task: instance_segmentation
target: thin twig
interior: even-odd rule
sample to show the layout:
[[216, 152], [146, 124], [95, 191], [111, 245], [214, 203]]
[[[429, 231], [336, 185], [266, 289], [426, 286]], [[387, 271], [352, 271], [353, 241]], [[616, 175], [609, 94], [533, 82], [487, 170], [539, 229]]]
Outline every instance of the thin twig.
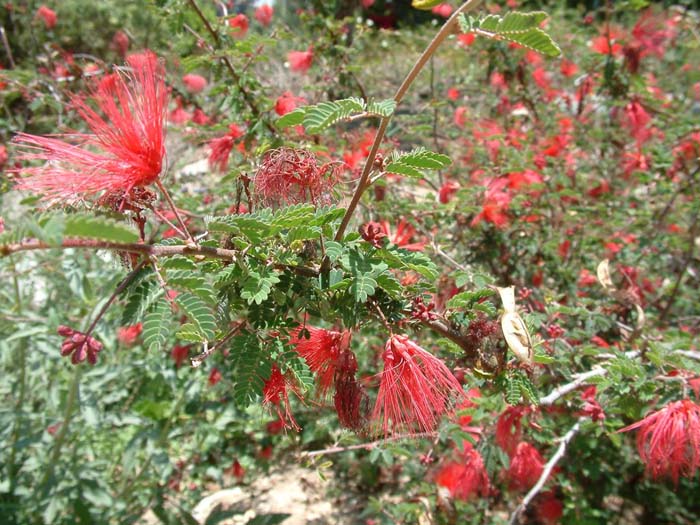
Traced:
[[160, 180], [161, 179], [156, 179], [156, 184], [159, 189], [165, 198], [174, 214], [181, 228], [185, 233], [190, 243], [196, 246], [197, 244], [186, 225], [169, 193]]
[[544, 467], [541, 475], [538, 481], [526, 495], [523, 500], [513, 512], [509, 521], [509, 525], [517, 525], [520, 516], [531, 502], [542, 489], [547, 481], [557, 463], [562, 459], [570, 442], [579, 431], [582, 422], [586, 419], [582, 417], [572, 427], [560, 440], [560, 444], [557, 450]]
[[437, 432], [424, 432], [422, 433], [417, 433], [394, 436], [366, 443], [347, 446], [337, 446], [314, 451], [304, 452], [300, 455], [305, 458], [340, 453], [353, 450], [370, 450], [376, 447], [389, 442], [399, 441], [405, 439], [428, 438], [432, 438], [436, 436]]
[[12, 52], [7, 38], [6, 33], [4, 26], [0, 26], [0, 36], [7, 55], [9, 64], [11, 69], [15, 69], [15, 64]]
[[197, 368], [211, 355], [218, 349], [225, 344], [239, 332], [241, 328], [245, 325], [245, 321], [239, 321], [229, 332], [229, 333], [220, 340], [213, 346], [211, 348], [207, 347], [198, 355], [190, 359], [191, 365], [193, 368]]
[[[476, 7], [481, 0], [468, 0], [452, 14], [418, 59], [394, 95], [394, 100], [398, 106], [414, 81], [425, 65], [442, 43], [452, 31], [460, 15]], [[369, 186], [369, 177], [374, 165], [377, 154], [393, 115], [389, 115], [381, 119], [380, 125], [375, 135], [374, 141], [367, 158], [358, 184], [335, 236], [336, 241], [341, 240], [352, 216], [364, 192]]]

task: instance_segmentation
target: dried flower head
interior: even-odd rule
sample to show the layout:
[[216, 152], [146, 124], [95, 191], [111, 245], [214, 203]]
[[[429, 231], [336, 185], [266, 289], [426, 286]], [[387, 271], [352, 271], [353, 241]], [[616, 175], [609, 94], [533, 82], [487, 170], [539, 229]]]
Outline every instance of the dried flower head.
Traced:
[[115, 193], [129, 195], [132, 189], [153, 184], [161, 174], [165, 152], [164, 143], [164, 125], [167, 97], [163, 67], [154, 53], [147, 52], [139, 55], [132, 55], [126, 60], [130, 69], [105, 77], [92, 94], [103, 116], [99, 114], [81, 97], [73, 97], [73, 104], [92, 132], [63, 135], [59, 139], [19, 133], [14, 140], [24, 151], [18, 159], [47, 161], [45, 165], [18, 170], [26, 176], [18, 180], [18, 188], [34, 192], [50, 199], [71, 201], [100, 194], [104, 196]]
[[462, 398], [464, 393], [459, 382], [442, 361], [404, 336], [394, 334], [386, 344], [382, 357], [384, 362], [376, 404], [374, 408], [372, 418], [381, 423], [383, 434], [388, 435], [392, 429], [397, 429], [401, 427], [416, 428], [422, 431], [432, 431], [437, 426], [440, 416], [448, 410], [451, 397]]
[[265, 155], [254, 179], [255, 191], [262, 202], [268, 205], [285, 205], [308, 202], [318, 205], [331, 203], [331, 192], [337, 181], [342, 167], [342, 163], [332, 162], [319, 165], [318, 158], [311, 152], [303, 149], [282, 148], [268, 151]]
[[338, 360], [335, 376], [335, 387], [334, 404], [341, 426], [360, 432], [365, 427], [370, 410], [369, 399], [361, 383], [356, 379], [357, 365], [356, 358], [353, 352], [349, 350], [344, 350]]
[[670, 477], [676, 484], [680, 476], [693, 477], [700, 466], [700, 406], [687, 399], [671, 402], [665, 407], [648, 415], [643, 419], [618, 431], [623, 432], [640, 429], [637, 438], [637, 446], [640, 457], [645, 464], [647, 473], [654, 478]]

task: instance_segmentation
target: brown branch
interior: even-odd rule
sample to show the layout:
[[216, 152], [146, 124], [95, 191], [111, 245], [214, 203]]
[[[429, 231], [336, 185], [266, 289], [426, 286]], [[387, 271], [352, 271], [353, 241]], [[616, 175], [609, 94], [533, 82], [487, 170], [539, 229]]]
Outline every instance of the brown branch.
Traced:
[[[394, 100], [398, 106], [408, 90], [425, 65], [434, 54], [437, 49], [453, 30], [460, 15], [469, 11], [477, 6], [480, 0], [469, 0], [453, 13], [420, 56], [394, 95]], [[359, 181], [354, 194], [339, 227], [335, 237], [336, 242], [341, 240], [352, 216], [364, 192], [370, 185], [369, 178], [380, 146], [386, 133], [393, 114], [382, 118], [369, 154], [367, 158]]]
[[209, 356], [235, 336], [246, 323], [245, 321], [239, 321], [229, 332], [229, 333], [220, 340], [213, 346], [210, 348], [205, 346], [205, 349], [198, 355], [190, 359], [191, 365], [194, 368], [198, 368]]
[[438, 432], [425, 432], [421, 433], [415, 433], [395, 436], [361, 444], [346, 446], [337, 446], [314, 451], [303, 452], [300, 456], [307, 458], [325, 455], [340, 453], [353, 450], [370, 450], [385, 443], [403, 440], [405, 439], [430, 438], [437, 436]]

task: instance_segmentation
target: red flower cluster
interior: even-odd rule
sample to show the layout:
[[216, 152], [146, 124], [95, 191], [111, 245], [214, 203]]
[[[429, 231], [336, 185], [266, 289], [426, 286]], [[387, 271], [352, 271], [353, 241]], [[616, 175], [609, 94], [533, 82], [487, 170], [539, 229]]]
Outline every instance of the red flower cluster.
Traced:
[[384, 369], [381, 375], [379, 390], [372, 418], [380, 423], [385, 436], [400, 427], [415, 428], [421, 431], [431, 431], [435, 429], [441, 415], [448, 410], [451, 397], [464, 398], [464, 393], [458, 381], [442, 361], [404, 336], [394, 334], [387, 342], [383, 353]]
[[517, 446], [511, 459], [507, 477], [508, 477], [510, 489], [527, 491], [537, 482], [542, 474], [544, 465], [544, 460], [538, 450], [533, 446], [526, 442], [521, 442]]
[[255, 175], [254, 182], [255, 192], [265, 204], [286, 205], [298, 203], [309, 202], [316, 204], [326, 204], [330, 202], [330, 193], [337, 181], [341, 164], [331, 162], [320, 165], [315, 155], [310, 151], [285, 147], [268, 151]]
[[640, 429], [637, 438], [637, 446], [640, 457], [645, 464], [647, 473], [654, 478], [669, 476], [676, 484], [680, 476], [692, 477], [700, 467], [700, 406], [687, 399], [670, 403], [665, 407], [648, 415], [643, 419], [618, 431], [623, 432]]
[[[270, 377], [266, 380], [263, 389], [263, 405], [274, 405], [280, 421], [284, 421], [286, 426], [297, 431], [302, 430], [294, 418], [291, 412], [288, 394], [288, 389], [296, 393], [296, 388], [291, 380], [287, 375], [283, 374], [277, 366], [273, 364]], [[284, 405], [284, 412], [281, 406]]]
[[237, 140], [245, 134], [237, 124], [230, 124], [228, 133], [221, 137], [213, 139], [208, 143], [211, 151], [209, 157], [208, 162], [211, 168], [224, 173], [228, 168], [229, 158], [234, 145]]
[[448, 489], [453, 498], [466, 501], [475, 496], [481, 495], [483, 497], [488, 496], [490, 485], [482, 456], [470, 443], [465, 443], [464, 451], [460, 453], [458, 461], [451, 461], [444, 464], [436, 474], [434, 479], [437, 484]]
[[71, 358], [71, 362], [75, 365], [87, 359], [90, 364], [96, 364], [98, 353], [102, 350], [103, 346], [100, 342], [88, 335], [65, 326], [61, 325], [57, 329], [58, 334], [65, 338], [61, 348], [61, 355], [66, 356], [72, 354]]
[[93, 95], [105, 118], [91, 108], [84, 99], [75, 96], [72, 102], [93, 133], [64, 135], [64, 140], [19, 133], [13, 141], [25, 149], [19, 160], [44, 160], [46, 165], [20, 170], [27, 176], [18, 181], [17, 189], [28, 190], [49, 198], [69, 201], [102, 193], [106, 196], [121, 195], [127, 198], [133, 189], [154, 183], [161, 173], [165, 153], [164, 142], [164, 125], [167, 97], [163, 68], [154, 53], [147, 52], [139, 55], [131, 55], [127, 60], [130, 70], [107, 76], [101, 81]]
[[319, 394], [322, 396], [328, 393], [333, 385], [334, 379], [340, 363], [342, 354], [349, 349], [350, 331], [338, 332], [310, 326], [300, 326], [292, 332], [290, 341], [295, 344], [295, 348], [298, 354], [304, 358], [309, 367], [317, 376]]

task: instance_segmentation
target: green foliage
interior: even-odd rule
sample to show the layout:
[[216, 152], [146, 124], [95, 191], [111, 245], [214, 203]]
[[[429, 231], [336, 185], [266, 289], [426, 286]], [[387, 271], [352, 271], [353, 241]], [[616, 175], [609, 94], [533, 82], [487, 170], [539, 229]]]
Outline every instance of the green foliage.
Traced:
[[143, 322], [143, 328], [144, 346], [151, 351], [160, 351], [165, 348], [165, 344], [171, 331], [172, 321], [172, 311], [170, 303], [162, 297], [146, 315]]
[[551, 57], [562, 55], [559, 47], [546, 32], [542, 30], [539, 26], [548, 16], [545, 12], [537, 11], [528, 13], [508, 12], [503, 17], [496, 15], [488, 15], [479, 19], [475, 19], [463, 15], [459, 17], [460, 28], [465, 32], [476, 31], [481, 34], [494, 38], [499, 38], [510, 41]]
[[451, 163], [450, 158], [445, 155], [432, 152], [421, 148], [419, 148], [409, 153], [395, 155], [389, 163], [384, 167], [384, 171], [401, 175], [405, 175], [411, 177], [422, 178], [424, 175], [421, 170], [439, 170], [447, 168]]
[[360, 117], [387, 117], [393, 114], [396, 104], [394, 100], [373, 101], [368, 104], [364, 100], [357, 98], [351, 98], [328, 102], [322, 102], [315, 105], [299, 108], [285, 115], [277, 120], [277, 126], [281, 128], [303, 124], [307, 132], [313, 134], [319, 133], [340, 121]]

